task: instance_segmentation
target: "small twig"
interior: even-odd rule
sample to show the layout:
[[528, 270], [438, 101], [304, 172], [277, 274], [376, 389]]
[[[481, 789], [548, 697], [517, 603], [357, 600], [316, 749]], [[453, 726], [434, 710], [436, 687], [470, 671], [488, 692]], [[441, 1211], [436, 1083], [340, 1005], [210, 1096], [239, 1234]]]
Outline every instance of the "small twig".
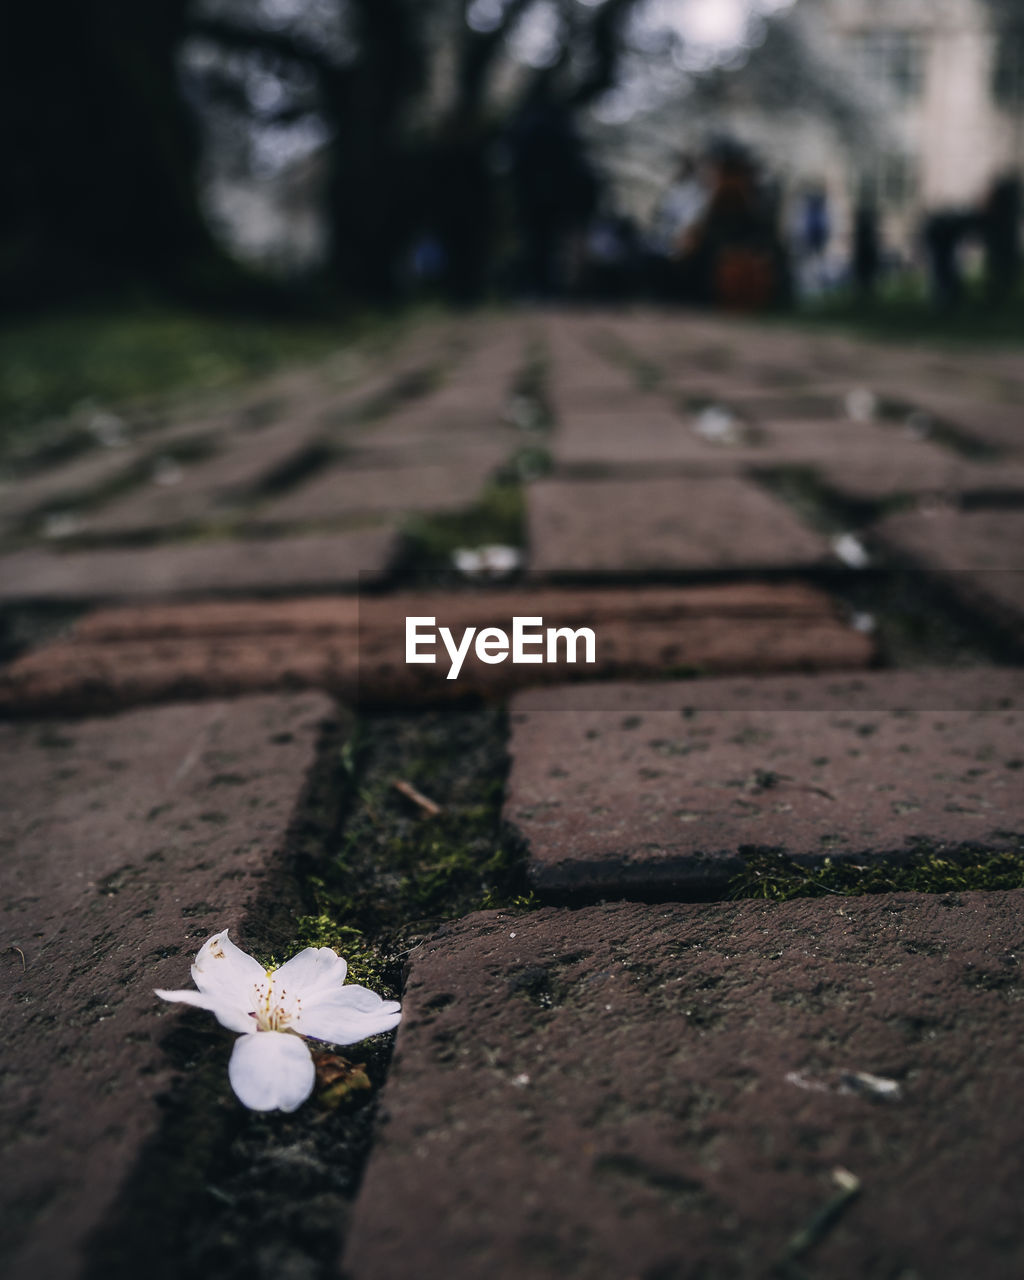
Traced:
[[391, 784], [396, 790], [419, 807], [430, 817], [438, 817], [442, 812], [442, 807], [424, 795], [408, 782], [400, 779], [394, 779]]
[[832, 1177], [839, 1190], [826, 1204], [812, 1215], [810, 1219], [791, 1236], [777, 1269], [784, 1276], [798, 1276], [803, 1273], [796, 1264], [812, 1246], [821, 1240], [832, 1228], [851, 1201], [859, 1195], [862, 1183], [854, 1174], [842, 1167], [836, 1167], [832, 1172]]
[[21, 948], [13, 944], [8, 947], [8, 951], [16, 952], [20, 956], [22, 964], [23, 972], [27, 970], [27, 964], [25, 954]]

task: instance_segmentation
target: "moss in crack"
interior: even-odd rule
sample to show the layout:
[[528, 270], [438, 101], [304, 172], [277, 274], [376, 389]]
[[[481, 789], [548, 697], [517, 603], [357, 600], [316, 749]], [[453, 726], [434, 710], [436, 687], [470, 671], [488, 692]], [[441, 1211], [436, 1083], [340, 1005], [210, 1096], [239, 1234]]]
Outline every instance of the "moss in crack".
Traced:
[[[347, 818], [322, 877], [317, 881], [318, 911], [300, 921], [300, 940], [336, 938], [344, 944], [354, 972], [385, 986], [398, 980], [397, 968], [406, 949], [442, 922], [484, 907], [534, 905], [525, 874], [525, 856], [519, 840], [502, 822], [501, 809], [507, 765], [504, 713], [494, 707], [420, 714], [382, 714], [364, 719], [357, 741], [354, 765], [355, 791]], [[407, 783], [441, 807], [439, 814], [429, 815], [394, 786], [396, 780]]]
[[967, 845], [949, 849], [922, 844], [908, 861], [885, 861], [866, 866], [851, 859], [824, 858], [819, 864], [805, 865], [781, 853], [749, 853], [744, 871], [735, 877], [730, 887], [731, 898], [758, 898], [775, 901], [831, 895], [848, 896], [902, 892], [939, 894], [972, 890], [1005, 890], [1024, 887], [1024, 837], [1014, 837], [1011, 848], [998, 852]]
[[438, 574], [456, 576], [452, 563], [452, 553], [459, 548], [473, 548], [493, 544], [521, 547], [525, 545], [525, 502], [522, 487], [516, 481], [498, 480], [489, 485], [476, 503], [460, 512], [413, 518], [406, 526], [403, 552], [396, 573], [406, 581], [414, 581], [425, 576], [436, 579]]

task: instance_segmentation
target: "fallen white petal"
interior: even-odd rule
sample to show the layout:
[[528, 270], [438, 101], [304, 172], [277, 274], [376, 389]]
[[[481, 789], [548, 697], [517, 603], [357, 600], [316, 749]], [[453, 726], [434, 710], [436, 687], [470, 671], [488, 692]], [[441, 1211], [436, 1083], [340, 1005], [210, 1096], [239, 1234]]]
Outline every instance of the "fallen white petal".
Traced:
[[400, 1003], [393, 1001], [386, 1001], [372, 991], [357, 985], [346, 985], [331, 993], [303, 995], [300, 1010], [291, 1025], [301, 1034], [342, 1046], [355, 1043], [373, 1035], [387, 1031], [397, 1026], [401, 1018]]
[[340, 988], [347, 974], [347, 962], [330, 948], [314, 948], [310, 947], [299, 952], [274, 972], [274, 984], [277, 991], [295, 991], [305, 1000], [319, 991]]
[[209, 939], [199, 951], [191, 970], [193, 979], [200, 991], [217, 997], [225, 1005], [233, 1004], [247, 1013], [254, 1008], [256, 988], [261, 984], [266, 985], [267, 971], [254, 959], [231, 942], [226, 929]]
[[154, 993], [166, 1001], [185, 1003], [212, 1012], [221, 1024], [231, 1030], [243, 1033], [255, 1032], [258, 1028], [255, 1019], [235, 1002], [223, 1000], [215, 994], [186, 990], [170, 990], [156, 989]]
[[236, 1095], [246, 1107], [259, 1111], [281, 1110], [287, 1112], [295, 1111], [312, 1093], [315, 1082], [315, 1067], [307, 1047], [299, 1037], [285, 1032], [268, 1031], [240, 1037], [235, 1044], [229, 1064], [229, 1080]]

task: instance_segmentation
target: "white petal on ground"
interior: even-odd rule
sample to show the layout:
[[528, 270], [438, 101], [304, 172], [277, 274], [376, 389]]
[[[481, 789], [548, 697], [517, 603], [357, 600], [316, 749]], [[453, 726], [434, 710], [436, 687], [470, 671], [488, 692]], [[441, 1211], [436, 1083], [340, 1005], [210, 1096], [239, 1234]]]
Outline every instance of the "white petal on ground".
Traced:
[[342, 1046], [355, 1043], [373, 1035], [387, 1031], [397, 1026], [401, 1018], [400, 1003], [393, 1001], [385, 1001], [378, 994], [352, 983], [329, 992], [302, 994], [301, 1007], [291, 1025], [301, 1034]]
[[330, 948], [314, 948], [310, 947], [299, 952], [274, 973], [274, 983], [276, 991], [287, 991], [299, 995], [304, 1002], [320, 991], [329, 991], [342, 986], [347, 972], [347, 962]]
[[256, 988], [261, 984], [266, 986], [267, 974], [262, 965], [231, 942], [226, 929], [209, 939], [199, 951], [191, 970], [193, 979], [201, 992], [217, 996], [224, 1005], [233, 1004], [247, 1012], [254, 1010]]
[[220, 1023], [230, 1030], [248, 1034], [257, 1030], [257, 1021], [235, 1001], [224, 1001], [218, 995], [190, 990], [170, 990], [156, 989], [155, 994], [166, 1001], [185, 1003], [212, 1012]]
[[229, 1080], [236, 1095], [247, 1108], [259, 1111], [281, 1110], [287, 1112], [295, 1111], [312, 1093], [315, 1082], [315, 1067], [307, 1047], [299, 1037], [285, 1032], [268, 1031], [240, 1037], [235, 1044], [229, 1064]]

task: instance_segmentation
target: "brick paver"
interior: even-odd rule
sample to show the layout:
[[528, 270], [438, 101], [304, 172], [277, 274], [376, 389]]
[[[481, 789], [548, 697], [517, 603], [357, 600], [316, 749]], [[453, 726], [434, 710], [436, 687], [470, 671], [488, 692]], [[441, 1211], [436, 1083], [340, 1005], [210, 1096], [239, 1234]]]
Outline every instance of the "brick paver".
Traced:
[[791, 1241], [835, 1198], [837, 1166], [860, 1179], [861, 1194], [825, 1224], [799, 1264], [816, 1277], [927, 1276], [931, 1280], [1015, 1280], [1024, 1266], [1018, 1208], [1024, 1115], [1013, 1103], [1020, 1071], [1020, 924], [1024, 893], [648, 907], [629, 904], [521, 915], [486, 912], [449, 927], [412, 954], [393, 1066], [382, 1100], [383, 1123], [354, 1212], [343, 1270], [348, 1280], [399, 1280], [413, 1268], [425, 1280], [703, 1276], [739, 1280], [806, 1272], [784, 1265]]
[[1024, 790], [1020, 784], [1024, 722], [1024, 674], [1013, 669], [874, 674], [843, 681], [823, 675], [741, 682], [710, 680], [682, 684], [607, 686], [590, 691], [590, 701], [570, 687], [519, 695], [511, 705], [513, 763], [505, 812], [529, 842], [531, 880], [543, 892], [600, 895], [721, 893], [743, 868], [745, 851], [772, 849], [809, 862], [828, 857], [859, 861], [904, 857], [921, 848], [953, 848], [964, 843], [1002, 850], [1024, 840]]
[[971, 606], [1020, 632], [1024, 619], [1024, 509], [983, 509], [968, 511], [940, 509], [895, 514], [874, 525], [873, 536], [893, 560], [930, 570], [941, 584]]
[[541, 572], [611, 572], [795, 566], [820, 562], [828, 556], [825, 543], [777, 501], [750, 482], [728, 476], [638, 480], [540, 481], [527, 489], [530, 567]]
[[508, 633], [514, 616], [542, 617], [546, 626], [591, 627], [597, 637], [595, 666], [577, 666], [578, 677], [659, 674], [687, 669], [721, 672], [859, 668], [872, 661], [872, 639], [852, 629], [825, 595], [800, 585], [735, 584], [695, 588], [557, 592], [537, 590], [310, 599], [122, 608], [88, 615], [76, 624], [71, 638], [23, 656], [0, 675], [0, 710], [21, 715], [58, 710], [107, 709], [182, 696], [209, 696], [305, 686], [330, 688], [344, 697], [401, 706], [476, 693], [497, 695], [515, 687], [564, 679], [571, 666], [486, 665], [471, 655], [455, 683], [446, 680], [449, 664], [439, 641], [435, 665], [405, 665], [405, 618], [432, 616], [460, 637], [466, 627], [500, 626]]
[[0, 483], [0, 527], [10, 529], [39, 513], [73, 511], [93, 494], [109, 485], [119, 485], [137, 475], [148, 465], [154, 466], [163, 449], [171, 453], [210, 444], [215, 439], [218, 422], [177, 423], [137, 438], [119, 447], [95, 448], [66, 463], [48, 468], [32, 475]]
[[970, 396], [959, 393], [956, 387], [936, 385], [934, 380], [909, 380], [880, 385], [879, 389], [886, 397], [907, 401], [947, 422], [983, 443], [1020, 454], [1024, 448], [1024, 408], [1019, 403], [1001, 402], [993, 397]]
[[245, 540], [181, 544], [135, 549], [104, 549], [59, 553], [34, 548], [0, 557], [0, 602], [126, 600], [224, 593], [276, 592], [355, 585], [362, 578], [383, 575], [396, 551], [394, 530], [374, 527], [327, 535], [269, 540]]
[[2, 1068], [5, 1084], [0, 1112], [0, 1137], [8, 1166], [4, 1213], [15, 1234], [5, 1251], [8, 1280], [63, 1280], [83, 1274], [83, 1250], [160, 1121], [159, 1097], [171, 1080], [161, 1040], [181, 1015], [156, 999], [152, 988], [183, 986], [188, 962], [206, 936], [229, 925], [237, 938], [253, 899], [277, 880], [289, 826], [313, 762], [321, 724], [334, 710], [324, 695], [306, 694], [142, 711], [96, 721], [0, 726], [3, 849], [4, 955]]
[[335, 520], [372, 513], [400, 515], [405, 512], [439, 512], [462, 509], [472, 503], [495, 468], [492, 458], [485, 454], [476, 458], [456, 458], [448, 462], [407, 466], [353, 468], [346, 461], [314, 476], [310, 481], [291, 490], [285, 495], [262, 506], [252, 517], [257, 524], [297, 524]]
[[321, 431], [307, 421], [293, 421], [235, 438], [219, 456], [198, 466], [185, 468], [179, 483], [165, 488], [153, 483], [144, 484], [124, 497], [89, 515], [83, 526], [88, 533], [98, 535], [124, 535], [152, 530], [163, 530], [216, 518], [221, 509], [256, 489], [270, 476], [319, 442]]
[[839, 495], [859, 501], [879, 501], [902, 495], [956, 497], [960, 495], [1019, 495], [1024, 502], [1024, 465], [1011, 463], [974, 462], [933, 447], [926, 451], [919, 447], [887, 452], [881, 448], [870, 453], [851, 451], [850, 456], [815, 463], [822, 480]]

